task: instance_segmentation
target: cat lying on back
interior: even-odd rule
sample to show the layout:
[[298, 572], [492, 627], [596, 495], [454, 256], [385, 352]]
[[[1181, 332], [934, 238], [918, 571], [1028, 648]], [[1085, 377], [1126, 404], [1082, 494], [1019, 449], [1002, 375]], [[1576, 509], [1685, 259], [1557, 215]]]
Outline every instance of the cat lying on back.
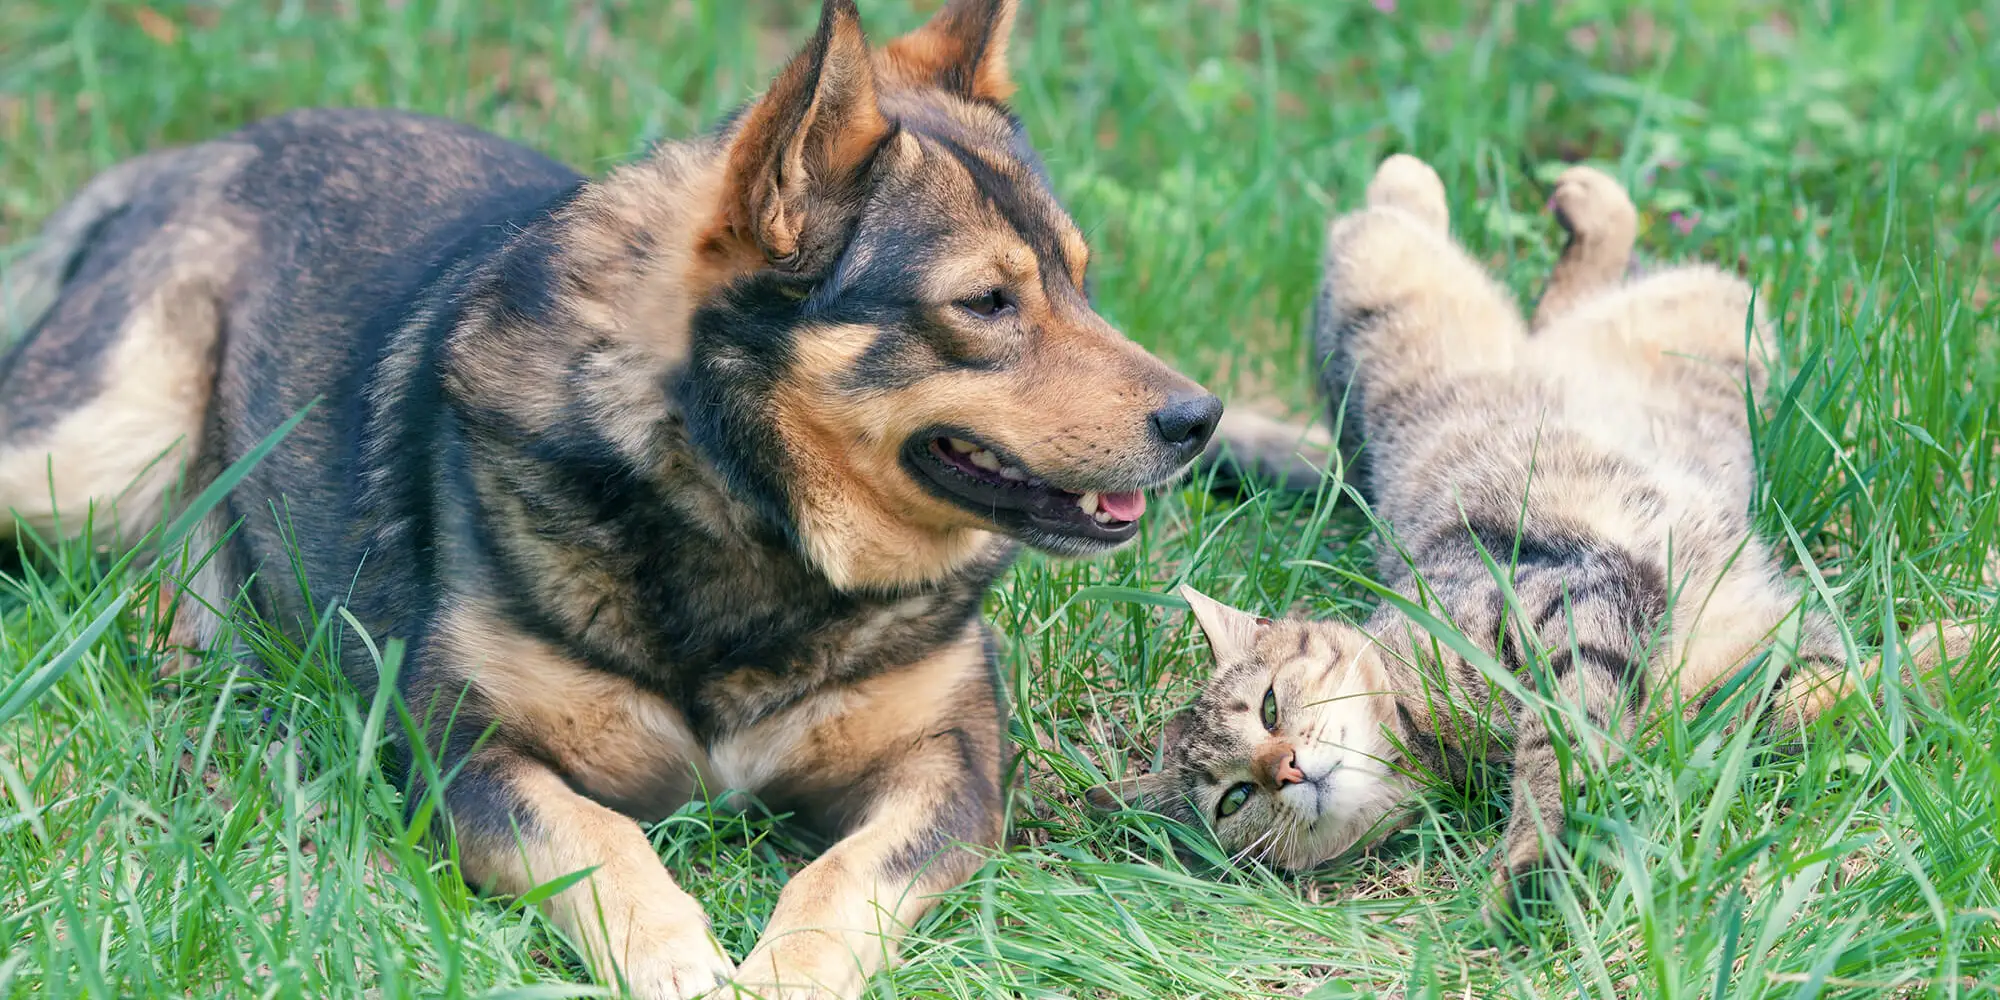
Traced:
[[[1451, 622], [1531, 686], [1538, 663], [1545, 695], [1589, 720], [1584, 744], [1615, 755], [1647, 707], [1692, 709], [1772, 645], [1784, 647], [1766, 717], [1786, 727], [1815, 715], [1850, 688], [1839, 630], [1783, 577], [1771, 547], [1753, 534], [1749, 511], [1755, 479], [1744, 391], [1760, 394], [1767, 381], [1750, 287], [1710, 266], [1684, 266], [1625, 283], [1638, 217], [1623, 188], [1601, 172], [1574, 167], [1559, 180], [1552, 207], [1570, 238], [1528, 327], [1508, 294], [1449, 237], [1444, 186], [1427, 164], [1400, 154], [1383, 163], [1367, 190], [1367, 207], [1331, 223], [1316, 321], [1322, 385], [1350, 454], [1365, 442], [1356, 486], [1396, 536], [1379, 557], [1379, 581]], [[1213, 827], [1224, 847], [1290, 868], [1313, 867], [1384, 831], [1408, 809], [1426, 774], [1463, 782], [1471, 759], [1511, 760], [1513, 803], [1496, 884], [1503, 896], [1544, 857], [1538, 832], [1563, 829], [1563, 775], [1544, 713], [1489, 685], [1479, 670], [1388, 603], [1363, 624], [1262, 619], [1182, 588], [1217, 662], [1197, 703], [1168, 726], [1163, 770], [1091, 790], [1100, 808], [1129, 802]], [[1963, 655], [1970, 633], [1954, 629], [1923, 659]], [[1511, 607], [1480, 549], [1511, 577]], [[1505, 744], [1488, 740], [1476, 719], [1494, 715]], [[1238, 449], [1258, 461], [1256, 441]]]

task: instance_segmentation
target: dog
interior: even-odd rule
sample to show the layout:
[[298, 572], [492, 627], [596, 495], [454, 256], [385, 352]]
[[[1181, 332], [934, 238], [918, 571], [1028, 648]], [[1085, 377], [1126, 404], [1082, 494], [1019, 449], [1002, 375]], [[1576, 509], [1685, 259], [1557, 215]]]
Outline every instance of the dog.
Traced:
[[[127, 538], [158, 524], [289, 420], [305, 414], [200, 522], [170, 576], [172, 645], [207, 650], [233, 608], [306, 635], [338, 607], [371, 634], [406, 640], [397, 686], [425, 743], [399, 750], [412, 804], [436, 793], [451, 821], [467, 881], [509, 895], [588, 871], [541, 904], [598, 977], [646, 998], [697, 996], [727, 983], [768, 996], [855, 996], [937, 894], [962, 883], [1004, 834], [1004, 708], [982, 598], [1024, 546], [1072, 557], [1106, 552], [1136, 535], [1147, 497], [1200, 456], [1220, 416], [1220, 401], [1131, 342], [1092, 309], [1085, 287], [1091, 254], [1006, 103], [1013, 0], [954, 0], [914, 33], [871, 47], [851, 0], [825, 0], [816, 33], [762, 94], [705, 136], [667, 143], [595, 180], [535, 152], [452, 122], [377, 110], [303, 110], [109, 169], [55, 215], [16, 277], [11, 319], [26, 331], [0, 365], [0, 503], [36, 531], [109, 518]], [[744, 789], [824, 833], [833, 846], [791, 878], [754, 949], [736, 966], [716, 943], [699, 902], [668, 875], [639, 825], [716, 788]], [[342, 669], [365, 695], [377, 689], [377, 663], [354, 641], [341, 644]], [[424, 785], [419, 748], [451, 779]]]

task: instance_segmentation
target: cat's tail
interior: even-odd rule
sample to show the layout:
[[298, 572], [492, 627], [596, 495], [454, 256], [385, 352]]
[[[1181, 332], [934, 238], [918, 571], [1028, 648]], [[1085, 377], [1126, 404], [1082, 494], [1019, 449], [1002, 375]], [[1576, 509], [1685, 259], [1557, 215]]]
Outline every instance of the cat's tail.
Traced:
[[[1952, 670], [1971, 654], [1981, 635], [1971, 622], [1950, 622], [1911, 631], [1905, 638], [1897, 657], [1904, 682], [1934, 690], [1947, 680]], [[1843, 669], [1808, 669], [1802, 660], [1782, 681], [1766, 715], [1770, 725], [1780, 733], [1792, 733], [1854, 692], [1853, 674]], [[1887, 650], [1868, 661], [1862, 671], [1872, 677], [1881, 673], [1888, 658]]]
[[1286, 422], [1239, 406], [1226, 410], [1197, 465], [1197, 474], [1218, 493], [1242, 493], [1265, 490], [1304, 494], [1316, 491], [1340, 474], [1332, 438], [1318, 422]]

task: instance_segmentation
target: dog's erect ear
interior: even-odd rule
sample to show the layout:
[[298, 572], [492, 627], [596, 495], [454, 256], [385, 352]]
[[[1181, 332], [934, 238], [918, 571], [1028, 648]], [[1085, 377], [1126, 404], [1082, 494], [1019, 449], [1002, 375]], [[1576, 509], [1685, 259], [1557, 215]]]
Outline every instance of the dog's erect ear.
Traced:
[[1088, 789], [1085, 794], [1086, 802], [1095, 809], [1105, 812], [1114, 812], [1122, 808], [1158, 809], [1164, 798], [1171, 790], [1171, 782], [1162, 774], [1147, 774], [1117, 780]]
[[1005, 102], [1015, 90], [1007, 65], [1007, 49], [1017, 7], [1017, 0], [952, 0], [923, 27], [891, 42], [883, 51], [885, 62], [901, 82], [912, 85], [930, 84], [963, 97], [998, 103]]
[[747, 111], [730, 147], [724, 195], [725, 223], [741, 237], [752, 242], [770, 263], [790, 270], [809, 266], [815, 235], [844, 227], [858, 204], [859, 176], [891, 129], [879, 106], [870, 54], [853, 0], [825, 0], [816, 36], [786, 66], [762, 98]]
[[1218, 666], [1242, 658], [1248, 654], [1259, 629], [1270, 624], [1270, 620], [1231, 607], [1206, 596], [1188, 585], [1182, 584], [1178, 593], [1188, 602], [1192, 616], [1208, 641]]

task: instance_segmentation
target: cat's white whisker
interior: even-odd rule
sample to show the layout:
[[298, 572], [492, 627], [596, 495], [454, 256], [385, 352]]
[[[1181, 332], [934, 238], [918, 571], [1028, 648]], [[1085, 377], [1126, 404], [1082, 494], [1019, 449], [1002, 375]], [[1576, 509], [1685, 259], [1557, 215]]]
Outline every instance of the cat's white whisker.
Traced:
[[1267, 831], [1242, 849], [1230, 856], [1231, 865], [1240, 865], [1243, 861], [1253, 858], [1260, 861], [1264, 860], [1265, 854], [1257, 853], [1258, 849], [1272, 839], [1280, 832], [1275, 829]]
[[[1363, 210], [1333, 220], [1328, 231], [1314, 337], [1329, 359], [1320, 386], [1370, 442], [1371, 461], [1356, 485], [1387, 529], [1375, 565], [1380, 583], [1442, 619], [1479, 649], [1444, 640], [1387, 601], [1365, 623], [1266, 619], [1181, 588], [1218, 666], [1168, 752], [1202, 764], [1181, 769], [1190, 793], [1234, 795], [1215, 826], [1226, 847], [1293, 866], [1315, 865], [1353, 847], [1413, 796], [1416, 773], [1461, 779], [1478, 759], [1501, 763], [1476, 722], [1498, 714], [1512, 741], [1515, 804], [1502, 851], [1512, 868], [1541, 854], [1538, 826], [1561, 829], [1564, 791], [1552, 718], [1539, 704], [1511, 704], [1474, 659], [1502, 660], [1550, 702], [1578, 706], [1612, 754], [1637, 728], [1649, 692], [1668, 689], [1695, 706], [1797, 613], [1799, 593], [1745, 513], [1758, 485], [1744, 391], [1761, 392], [1769, 378], [1756, 345], [1771, 330], [1747, 282], [1710, 266], [1681, 267], [1623, 280], [1634, 237], [1629, 199], [1614, 179], [1579, 167], [1568, 174], [1557, 218], [1572, 235], [1529, 328], [1487, 267], [1451, 240], [1442, 182], [1418, 159], [1400, 155], [1383, 162]], [[1793, 726], [1839, 696], [1848, 656], [1830, 616], [1813, 609], [1800, 618], [1791, 658], [1806, 667], [1773, 694], [1773, 704]], [[1220, 774], [1260, 776], [1253, 809], [1242, 786], [1214, 787]], [[1238, 459], [1261, 451], [1249, 440], [1230, 443]], [[1277, 783], [1296, 773], [1314, 792]]]

